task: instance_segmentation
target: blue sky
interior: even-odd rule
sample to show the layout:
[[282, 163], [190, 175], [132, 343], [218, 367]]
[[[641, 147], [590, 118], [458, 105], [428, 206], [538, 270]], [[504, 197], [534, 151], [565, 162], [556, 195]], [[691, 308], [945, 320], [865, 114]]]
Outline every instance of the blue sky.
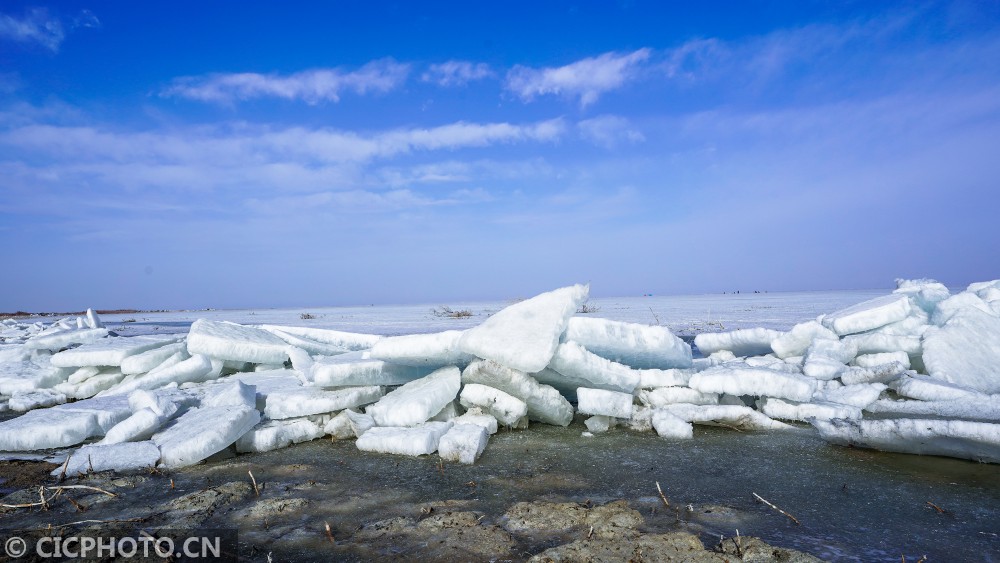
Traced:
[[890, 287], [895, 277], [932, 277], [955, 286], [999, 276], [998, 212], [1000, 203], [1000, 3], [783, 2], [679, 3], [635, 1], [617, 2], [393, 3], [373, 2], [258, 3], [206, 2], [0, 2], [0, 310], [76, 310], [86, 307], [217, 308], [457, 301], [525, 296], [569, 283], [590, 282], [596, 296]]

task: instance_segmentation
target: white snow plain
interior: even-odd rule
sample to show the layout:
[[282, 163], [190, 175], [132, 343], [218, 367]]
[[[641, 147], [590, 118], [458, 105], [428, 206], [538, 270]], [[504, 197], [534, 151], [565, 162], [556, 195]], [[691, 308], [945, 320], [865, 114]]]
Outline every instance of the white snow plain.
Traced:
[[[469, 464], [488, 453], [488, 438], [501, 425], [521, 429], [537, 423], [565, 426], [584, 414], [589, 431], [612, 437], [620, 426], [676, 439], [694, 439], [693, 423], [762, 431], [815, 428], [821, 437], [838, 444], [1000, 463], [1000, 281], [980, 282], [954, 294], [934, 280], [897, 280], [897, 291], [706, 296], [594, 300], [585, 314], [589, 286], [569, 286], [509, 305], [461, 304], [478, 315], [446, 319], [417, 307], [316, 309], [231, 312], [157, 313], [139, 326], [94, 314], [54, 322], [5, 320], [0, 327], [0, 406], [27, 413], [0, 422], [0, 452], [25, 452], [80, 446], [67, 465], [75, 471], [138, 470], [155, 464], [171, 468], [197, 463], [217, 453], [266, 451], [325, 436], [356, 441], [360, 450], [407, 455], [440, 454], [444, 459]], [[191, 323], [186, 333], [177, 330], [178, 320]], [[705, 357], [693, 356], [691, 340]]]

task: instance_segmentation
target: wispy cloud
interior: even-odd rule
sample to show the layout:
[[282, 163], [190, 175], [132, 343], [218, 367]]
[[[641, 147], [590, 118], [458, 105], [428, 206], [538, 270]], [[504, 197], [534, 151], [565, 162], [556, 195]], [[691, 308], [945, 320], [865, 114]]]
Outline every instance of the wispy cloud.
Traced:
[[404, 82], [409, 72], [409, 65], [399, 63], [392, 59], [383, 59], [371, 62], [354, 71], [327, 68], [309, 70], [287, 75], [251, 73], [223, 73], [178, 78], [160, 94], [169, 97], [181, 97], [199, 101], [229, 104], [238, 101], [267, 97], [291, 100], [301, 100], [312, 105], [324, 102], [338, 102], [342, 92], [349, 91], [361, 95], [371, 92], [383, 93], [392, 90]]
[[551, 94], [578, 99], [582, 108], [597, 101], [602, 94], [619, 88], [637, 76], [642, 64], [650, 58], [651, 50], [646, 47], [630, 53], [609, 52], [596, 57], [586, 58], [561, 67], [534, 68], [517, 65], [508, 72], [505, 87], [526, 102], [538, 96]]
[[606, 148], [611, 149], [625, 143], [632, 144], [644, 141], [645, 137], [642, 133], [633, 127], [629, 120], [621, 116], [609, 115], [603, 115], [594, 118], [583, 120], [577, 123], [577, 129], [581, 137], [594, 144]]
[[31, 44], [36, 44], [53, 52], [58, 52], [59, 48], [65, 37], [65, 34], [62, 23], [43, 8], [32, 8], [21, 19], [5, 14], [0, 14], [0, 38], [20, 43]]
[[421, 79], [426, 82], [432, 82], [444, 87], [461, 86], [473, 81], [487, 78], [496, 75], [487, 64], [456, 60], [451, 60], [443, 63], [431, 65], [426, 72], [422, 74]]

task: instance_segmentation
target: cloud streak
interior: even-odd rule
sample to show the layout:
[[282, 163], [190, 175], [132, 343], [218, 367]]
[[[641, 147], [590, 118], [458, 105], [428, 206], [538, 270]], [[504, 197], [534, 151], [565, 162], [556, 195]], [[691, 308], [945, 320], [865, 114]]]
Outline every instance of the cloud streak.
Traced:
[[432, 64], [424, 74], [420, 77], [423, 82], [431, 82], [443, 87], [463, 86], [470, 82], [496, 76], [487, 64], [456, 60], [452, 60], [439, 64]]
[[644, 48], [630, 53], [609, 52], [595, 57], [587, 58], [559, 67], [534, 68], [518, 65], [512, 68], [507, 74], [505, 88], [528, 103], [540, 95], [555, 95], [578, 100], [582, 108], [594, 103], [605, 93], [621, 88], [624, 84], [636, 78], [642, 65], [651, 57], [652, 49]]
[[354, 71], [330, 68], [312, 69], [287, 75], [250, 73], [219, 73], [202, 76], [177, 77], [171, 85], [160, 92], [163, 97], [179, 97], [204, 102], [227, 104], [259, 98], [278, 98], [292, 101], [299, 100], [311, 105], [327, 102], [338, 102], [342, 93], [347, 91], [362, 95], [372, 92], [383, 93], [393, 90], [405, 82], [410, 66], [388, 58], [371, 62]]
[[0, 38], [15, 42], [27, 44], [36, 44], [54, 53], [58, 51], [61, 44], [65, 38], [65, 34], [62, 23], [43, 8], [31, 8], [23, 18], [18, 18], [5, 14], [0, 14]]

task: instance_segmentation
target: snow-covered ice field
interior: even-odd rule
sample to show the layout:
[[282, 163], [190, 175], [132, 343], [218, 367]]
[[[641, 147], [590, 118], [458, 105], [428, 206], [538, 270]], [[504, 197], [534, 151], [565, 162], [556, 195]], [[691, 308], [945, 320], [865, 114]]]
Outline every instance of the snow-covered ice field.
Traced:
[[[353, 456], [431, 456], [496, 472], [499, 464], [526, 462], [509, 453], [515, 439], [525, 447], [524, 458], [556, 456], [555, 465], [613, 470], [616, 458], [623, 465], [620, 478], [610, 473], [590, 483], [591, 495], [615, 499], [618, 489], [642, 488], [632, 470], [661, 464], [694, 500], [713, 496], [700, 477], [728, 496], [760, 488], [822, 523], [812, 528], [770, 532], [788, 544], [832, 558], [877, 559], [943, 545], [987, 554], [1000, 552], [995, 522], [1000, 519], [1000, 434], [1000, 281], [949, 289], [929, 280], [900, 281], [896, 290], [589, 298], [587, 286], [570, 286], [527, 299], [492, 303], [174, 312], [5, 321], [0, 348], [0, 403], [7, 412], [0, 428], [0, 457], [66, 462], [67, 472], [185, 468], [228, 451], [245, 457], [331, 436], [341, 457], [344, 443], [357, 444]], [[897, 535], [912, 533], [912, 506], [925, 507], [948, 505], [945, 541], [882, 547], [870, 519], [901, 501], [909, 522], [885, 521], [883, 528]], [[881, 452], [900, 452], [973, 460], [957, 461]], [[872, 486], [894, 488], [898, 495], [872, 494]], [[862, 454], [830, 444], [882, 450]], [[858, 526], [848, 530], [851, 514], [863, 514]], [[441, 314], [444, 307], [470, 314], [454, 317]], [[903, 483], [915, 475], [932, 487]], [[506, 459], [490, 458], [493, 441]], [[317, 456], [315, 442], [299, 455]], [[561, 440], [577, 447], [553, 447]], [[865, 500], [851, 496], [866, 489]]]

